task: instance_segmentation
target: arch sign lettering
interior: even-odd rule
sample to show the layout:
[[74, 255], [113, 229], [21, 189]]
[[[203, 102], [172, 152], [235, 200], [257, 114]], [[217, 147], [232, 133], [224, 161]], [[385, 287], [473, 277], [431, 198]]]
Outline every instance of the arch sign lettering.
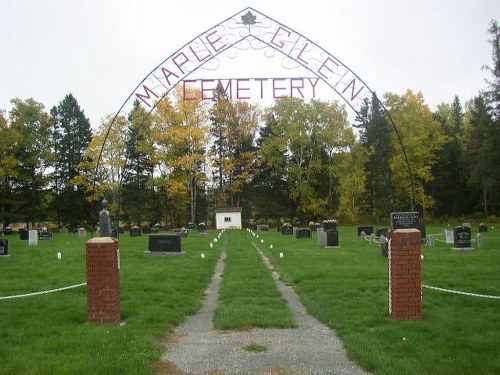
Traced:
[[[195, 87], [199, 89], [203, 99], [211, 99], [216, 86], [220, 83], [231, 99], [248, 99], [253, 95], [262, 98], [266, 95], [276, 98], [290, 96], [303, 97], [307, 94], [314, 98], [320, 81], [338, 94], [353, 111], [359, 113], [366, 99], [371, 100], [373, 93], [363, 81], [349, 68], [336, 57], [300, 33], [251, 8], [246, 8], [197, 36], [163, 61], [150, 72], [137, 86], [120, 108], [108, 128], [108, 135], [118, 115], [126, 108], [130, 108], [135, 100], [139, 100], [143, 107], [151, 113], [159, 102], [177, 85], [182, 84], [185, 100], [193, 99], [186, 94], [186, 87]], [[306, 72], [308, 76], [296, 77], [207, 79], [190, 79], [196, 72], [216, 70], [221, 57], [234, 51], [251, 49], [262, 50], [265, 56], [282, 56], [283, 61], [292, 62]], [[387, 113], [397, 135], [405, 157], [411, 181], [411, 169], [397, 127]], [[102, 152], [102, 148], [96, 166], [97, 172]], [[283, 68], [287, 63], [282, 63]], [[106, 134], [103, 146], [106, 142]]]
[[160, 100], [182, 81], [183, 87], [196, 85], [201, 91], [204, 99], [210, 99], [214, 88], [215, 80], [186, 80], [192, 73], [220, 55], [233, 49], [245, 49], [251, 47], [257, 49], [267, 48], [282, 54], [284, 58], [292, 60], [310, 72], [310, 77], [277, 78], [225, 79], [220, 81], [233, 99], [249, 99], [252, 91], [257, 91], [261, 99], [267, 93], [271, 93], [272, 97], [277, 98], [288, 96], [303, 96], [306, 91], [313, 97], [319, 79], [335, 91], [354, 111], [359, 112], [365, 98], [371, 99], [371, 91], [358, 76], [337, 58], [298, 32], [251, 8], [247, 8], [204, 32], [185, 45], [157, 66], [135, 89], [129, 100], [139, 99], [146, 108], [153, 109], [156, 103]]

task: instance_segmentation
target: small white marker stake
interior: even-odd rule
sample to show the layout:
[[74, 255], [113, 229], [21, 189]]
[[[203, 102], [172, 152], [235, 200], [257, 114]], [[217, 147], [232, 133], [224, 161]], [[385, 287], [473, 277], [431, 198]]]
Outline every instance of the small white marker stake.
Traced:
[[61, 260], [62, 259], [62, 255], [61, 252], [58, 252], [57, 255], [57, 259]]
[[268, 247], [271, 249], [273, 249], [273, 245], [272, 244]]
[[205, 255], [203, 252], [201, 255], [202, 260], [203, 259], [205, 259]]
[[280, 251], [279, 257], [282, 258], [284, 257], [284, 254], [281, 252]]

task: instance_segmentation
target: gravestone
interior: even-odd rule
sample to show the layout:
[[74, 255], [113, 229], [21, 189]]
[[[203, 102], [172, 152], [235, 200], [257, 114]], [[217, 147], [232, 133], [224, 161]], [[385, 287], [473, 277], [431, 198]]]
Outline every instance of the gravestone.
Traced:
[[332, 229], [332, 230], [336, 230], [337, 228], [337, 222], [332, 220], [324, 220], [322, 224], [325, 231]]
[[454, 234], [454, 247], [452, 247], [452, 250], [461, 250], [465, 251], [469, 250], [473, 250], [472, 246], [471, 245], [471, 228], [466, 226], [460, 226], [455, 228], [453, 232]]
[[326, 247], [338, 248], [339, 246], [339, 239], [338, 232], [339, 231], [330, 229], [326, 231]]
[[59, 231], [60, 234], [68, 234], [68, 229], [66, 228], [60, 228]]
[[206, 233], [207, 231], [207, 227], [205, 223], [199, 223], [198, 226], [198, 232], [201, 233]]
[[145, 252], [145, 256], [152, 256], [185, 255], [185, 252], [182, 251], [181, 244], [181, 236], [178, 234], [153, 234], [149, 236], [149, 244], [148, 251]]
[[377, 228], [376, 236], [380, 238], [382, 236], [387, 237], [388, 233], [388, 229], [386, 228]]
[[111, 224], [110, 219], [109, 212], [106, 207], [107, 207], [107, 203], [108, 203], [106, 199], [103, 199], [102, 204], [103, 204], [103, 208], [100, 213], [99, 216], [99, 223], [100, 237], [111, 237]]
[[481, 232], [487, 232], [488, 228], [487, 225], [483, 224], [485, 223], [480, 223], [478, 231]]
[[87, 234], [85, 229], [83, 228], [79, 228], [77, 231], [77, 236], [81, 238], [86, 237]]
[[28, 240], [29, 238], [29, 231], [27, 229], [21, 228], [19, 229], [20, 239], [21, 240]]
[[293, 235], [293, 227], [291, 226], [283, 226], [281, 229], [281, 234], [284, 235]]
[[29, 232], [28, 245], [31, 246], [37, 246], [38, 244], [38, 231], [36, 230], [30, 230]]
[[183, 228], [178, 228], [180, 229], [172, 229], [172, 233], [175, 234], [176, 234], [184, 238], [186, 238], [188, 236], [188, 232], [187, 230]]
[[417, 226], [419, 223], [419, 212], [392, 212], [391, 215], [391, 230], [402, 229], [408, 229], [412, 228], [419, 229]]
[[471, 228], [471, 224], [467, 222], [468, 223], [464, 223], [463, 222], [462, 227], [466, 227]]
[[444, 239], [446, 244], [453, 244], [454, 242], [454, 231], [452, 230], [444, 230]]
[[3, 230], [3, 234], [6, 235], [11, 235], [13, 232], [12, 228], [10, 226], [6, 226]]
[[187, 222], [186, 229], [190, 231], [194, 231], [196, 229], [194, 224], [191, 222], [189, 222], [188, 224]]
[[42, 231], [38, 232], [38, 239], [41, 240], [47, 240], [52, 239], [52, 233], [48, 231]]
[[325, 230], [323, 229], [325, 228], [317, 228], [317, 244], [321, 247], [323, 247], [327, 245], [327, 235]]
[[147, 226], [143, 226], [142, 229], [142, 233], [147, 234], [151, 234], [153, 232], [151, 227]]
[[141, 236], [141, 229], [137, 226], [133, 226], [132, 228], [131, 226], [130, 232], [130, 236], [133, 237]]
[[260, 224], [256, 226], [256, 230], [259, 231], [269, 231], [269, 225], [264, 224]]
[[372, 234], [373, 232], [373, 226], [358, 226], [357, 233], [358, 233], [358, 237], [362, 236], [363, 231], [364, 233], [364, 235], [368, 235], [368, 236]]
[[381, 252], [382, 256], [386, 257], [388, 256], [389, 246], [389, 242], [388, 240], [384, 235], [380, 236], [380, 244]]
[[0, 239], [0, 256], [8, 256], [8, 240], [4, 239]]
[[435, 247], [435, 236], [433, 235], [428, 235], [426, 238], [426, 242], [427, 246], [431, 247]]
[[477, 233], [476, 236], [476, 240], [478, 247], [482, 247], [483, 245], [483, 236], [479, 233]]
[[308, 228], [297, 228], [297, 230], [295, 232], [295, 237], [298, 238], [310, 238], [311, 236], [311, 230]]

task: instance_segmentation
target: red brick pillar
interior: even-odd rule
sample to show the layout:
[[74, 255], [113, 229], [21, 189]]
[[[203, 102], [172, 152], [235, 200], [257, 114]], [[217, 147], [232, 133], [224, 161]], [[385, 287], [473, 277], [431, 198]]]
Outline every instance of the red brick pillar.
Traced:
[[421, 235], [419, 230], [415, 229], [398, 229], [390, 232], [389, 267], [389, 312], [392, 318], [403, 320], [418, 320], [422, 319], [421, 258]]
[[119, 274], [118, 241], [110, 237], [91, 238], [86, 244], [86, 261], [87, 283], [87, 305], [88, 311], [87, 315], [90, 322], [99, 324], [112, 323], [120, 323], [121, 317], [120, 302], [120, 281]]

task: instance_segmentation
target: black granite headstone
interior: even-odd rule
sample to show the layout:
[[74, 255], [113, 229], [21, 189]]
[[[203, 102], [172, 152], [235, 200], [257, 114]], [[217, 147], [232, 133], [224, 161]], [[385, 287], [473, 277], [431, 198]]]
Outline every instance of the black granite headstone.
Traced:
[[281, 227], [281, 234], [284, 235], [293, 235], [293, 227], [289, 226], [285, 226], [287, 227]]
[[141, 229], [139, 227], [135, 226], [130, 229], [130, 236], [132, 237], [141, 236]]
[[378, 237], [384, 236], [387, 237], [388, 229], [386, 228], [377, 228], [376, 235]]
[[369, 236], [370, 235], [373, 233], [373, 226], [358, 226], [357, 233], [358, 231], [358, 237], [362, 235], [362, 232]]
[[51, 233], [47, 231], [40, 231], [39, 233], [38, 231], [38, 236], [39, 240], [45, 240], [52, 239], [52, 233]]
[[149, 236], [149, 252], [181, 252], [181, 236], [178, 234], [164, 234], [154, 235], [154, 234]]
[[298, 228], [296, 232], [296, 238], [310, 238], [311, 236], [311, 230], [308, 228]]
[[336, 247], [339, 246], [339, 242], [338, 231], [336, 230], [331, 230], [331, 229], [326, 231], [326, 245], [327, 247], [336, 246]]
[[454, 248], [471, 248], [471, 227], [462, 226], [454, 228]]
[[23, 228], [21, 228], [20, 230], [19, 228], [20, 240], [29, 240], [29, 231]]
[[479, 232], [487, 232], [488, 230], [488, 226], [482, 223], [479, 226]]
[[0, 256], [7, 256], [8, 254], [8, 240], [4, 239], [0, 239]]
[[392, 230], [414, 228], [418, 229], [417, 226], [419, 223], [419, 212], [392, 212], [391, 215], [391, 226]]

